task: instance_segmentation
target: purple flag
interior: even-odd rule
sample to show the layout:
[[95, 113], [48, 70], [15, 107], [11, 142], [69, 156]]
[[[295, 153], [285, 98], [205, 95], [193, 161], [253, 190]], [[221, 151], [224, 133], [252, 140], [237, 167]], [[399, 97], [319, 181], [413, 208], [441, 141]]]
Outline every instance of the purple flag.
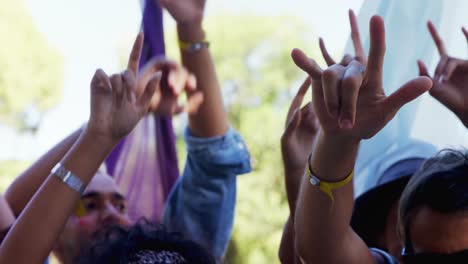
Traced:
[[[106, 160], [107, 169], [125, 193], [127, 198], [130, 217], [134, 220], [144, 216], [151, 220], [160, 221], [162, 215], [165, 202], [171, 190], [179, 175], [174, 134], [171, 118], [163, 118], [148, 114], [125, 139], [120, 142]], [[144, 48], [140, 65], [145, 65], [152, 57], [165, 55], [164, 37], [162, 17], [162, 10], [157, 1], [149, 0], [145, 4], [143, 15], [143, 29], [145, 36]]]

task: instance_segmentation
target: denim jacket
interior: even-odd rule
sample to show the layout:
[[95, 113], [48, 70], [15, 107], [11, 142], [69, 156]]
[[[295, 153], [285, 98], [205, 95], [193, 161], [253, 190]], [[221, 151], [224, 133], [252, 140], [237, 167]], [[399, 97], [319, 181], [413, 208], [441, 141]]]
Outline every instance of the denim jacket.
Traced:
[[232, 231], [234, 219], [236, 196], [236, 175], [251, 172], [250, 155], [245, 144], [239, 134], [231, 128], [224, 135], [211, 138], [198, 138], [193, 136], [187, 128], [185, 138], [188, 153], [186, 165], [181, 178], [176, 183], [167, 201], [163, 218], [164, 225], [171, 231], [181, 233], [184, 237], [197, 243], [208, 250], [217, 260], [221, 260], [227, 247]]

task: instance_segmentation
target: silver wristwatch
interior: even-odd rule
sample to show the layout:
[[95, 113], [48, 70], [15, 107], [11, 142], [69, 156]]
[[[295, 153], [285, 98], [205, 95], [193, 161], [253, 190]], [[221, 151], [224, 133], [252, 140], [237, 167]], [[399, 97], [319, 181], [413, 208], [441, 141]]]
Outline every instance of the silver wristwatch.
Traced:
[[58, 178], [69, 187], [80, 194], [80, 195], [84, 192], [85, 188], [85, 186], [81, 180], [75, 175], [64, 167], [62, 164], [58, 163], [52, 170], [51, 173]]

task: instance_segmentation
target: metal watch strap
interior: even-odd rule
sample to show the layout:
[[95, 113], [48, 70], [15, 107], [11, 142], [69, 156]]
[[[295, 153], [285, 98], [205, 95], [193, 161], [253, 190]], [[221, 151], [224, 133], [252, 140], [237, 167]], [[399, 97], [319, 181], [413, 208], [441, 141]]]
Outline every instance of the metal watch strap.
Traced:
[[201, 42], [199, 43], [193, 43], [187, 50], [188, 52], [192, 52], [192, 53], [200, 50], [205, 48], [209, 48], [209, 43], [207, 42]]
[[209, 48], [210, 44], [210, 43], [206, 41], [196, 42], [190, 43], [192, 42], [185, 42], [181, 41], [180, 40], [179, 45], [181, 49], [190, 53], [192, 53], [196, 52], [205, 48]]
[[84, 192], [85, 186], [81, 180], [75, 175], [64, 167], [62, 164], [58, 163], [52, 170], [51, 173], [58, 178], [69, 187], [80, 194], [80, 195]]

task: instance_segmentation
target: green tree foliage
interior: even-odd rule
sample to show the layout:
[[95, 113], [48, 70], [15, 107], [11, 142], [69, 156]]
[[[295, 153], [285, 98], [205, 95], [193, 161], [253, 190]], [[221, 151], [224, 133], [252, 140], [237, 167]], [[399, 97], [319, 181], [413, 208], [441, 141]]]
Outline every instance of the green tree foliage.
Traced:
[[62, 61], [59, 55], [49, 44], [35, 26], [22, 0], [0, 0], [0, 36], [2, 36], [2, 46], [0, 50], [0, 124], [6, 124], [23, 130], [37, 125], [28, 123], [28, 114], [34, 113], [39, 115], [57, 102], [61, 95], [62, 71]]
[[0, 161], [0, 194], [3, 194], [8, 187], [14, 179], [28, 167], [31, 163], [28, 161], [23, 161], [12, 160], [8, 161]]
[[[290, 58], [290, 51], [295, 47], [306, 47], [305, 33], [309, 32], [302, 22], [293, 17], [269, 17], [254, 15], [243, 15], [223, 14], [207, 18], [205, 25], [208, 39], [211, 43], [211, 49], [227, 106], [231, 123], [243, 136], [251, 152], [254, 169], [252, 173], [240, 177], [238, 183], [238, 196], [234, 235], [227, 258], [227, 263], [278, 263], [277, 255], [282, 229], [288, 214], [288, 210], [284, 185], [284, 176], [280, 152], [280, 137], [283, 132], [286, 112], [291, 98], [291, 91], [296, 89], [295, 84], [305, 76], [294, 64]], [[178, 56], [176, 37], [174, 31], [168, 31], [166, 38], [168, 56], [173, 58]], [[178, 144], [179, 150], [182, 145]]]

